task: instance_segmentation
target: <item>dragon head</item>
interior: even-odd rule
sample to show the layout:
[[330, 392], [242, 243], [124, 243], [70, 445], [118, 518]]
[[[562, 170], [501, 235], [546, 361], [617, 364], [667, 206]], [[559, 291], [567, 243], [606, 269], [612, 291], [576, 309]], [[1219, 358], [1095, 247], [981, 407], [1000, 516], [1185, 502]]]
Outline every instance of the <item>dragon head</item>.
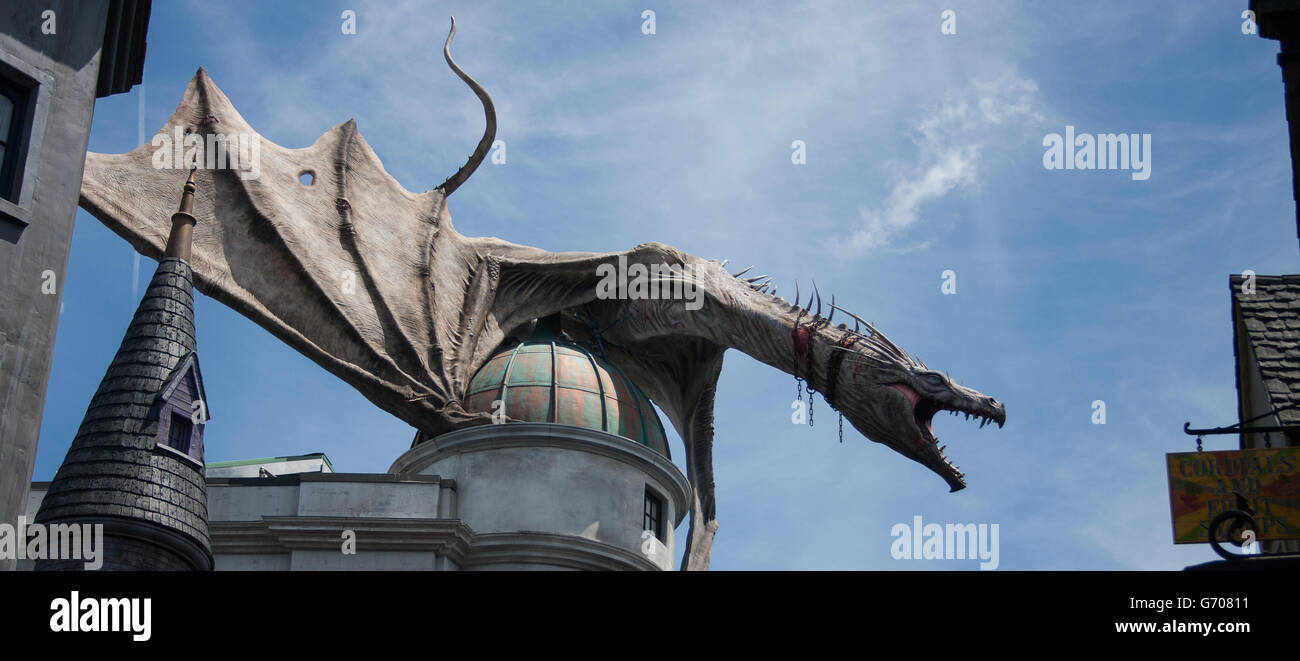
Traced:
[[832, 346], [828, 362], [839, 386], [826, 397], [864, 436], [924, 465], [942, 477], [954, 492], [965, 487], [964, 475], [947, 457], [932, 426], [932, 418], [940, 411], [979, 420], [981, 429], [987, 423], [1005, 424], [1005, 406], [994, 398], [958, 384], [943, 373], [930, 369], [922, 362], [914, 359], [871, 325], [854, 316], [858, 329], [865, 324], [866, 332], [839, 327], [843, 332], [840, 340]]
[[[748, 269], [729, 275], [714, 262], [716, 277], [709, 279], [708, 291], [724, 291], [719, 308], [734, 307], [742, 311], [742, 331], [728, 336], [727, 341], [760, 360], [807, 381], [810, 390], [819, 391], [830, 406], [840, 412], [859, 433], [923, 465], [941, 476], [954, 492], [965, 487], [964, 475], [946, 456], [932, 425], [933, 416], [944, 411], [1001, 427], [1007, 418], [1004, 405], [994, 398], [958, 384], [944, 373], [933, 370], [907, 353], [867, 321], [830, 301], [828, 316], [822, 316], [823, 304], [815, 286], [806, 303], [802, 301], [796, 284], [795, 303], [778, 297], [767, 276], [743, 278]], [[727, 320], [710, 318], [698, 324], [712, 328], [726, 327]], [[837, 311], [851, 317], [852, 326], [833, 322]]]
[[[691, 276], [707, 301], [696, 311], [664, 296], [642, 323], [620, 326], [612, 314], [602, 317], [601, 324], [618, 343], [629, 344], [655, 336], [700, 336], [720, 346], [739, 349], [752, 357], [806, 381], [810, 391], [816, 391], [863, 435], [925, 466], [943, 478], [953, 492], [966, 487], [963, 473], [947, 458], [932, 425], [933, 416], [942, 411], [1002, 426], [1007, 418], [1004, 405], [992, 397], [963, 386], [909, 355], [870, 323], [835, 304], [832, 297], [827, 316], [822, 316], [823, 304], [816, 285], [805, 303], [796, 284], [795, 303], [779, 298], [769, 276], [744, 277], [749, 268], [733, 274], [726, 270], [726, 261], [701, 260], [657, 243], [638, 246], [637, 258], [646, 262], [683, 263], [695, 265]], [[851, 317], [852, 326], [833, 322], [837, 311]]]
[[[651, 251], [645, 259], [696, 262], [695, 277], [709, 302], [696, 312], [683, 312], [680, 302], [660, 301], [661, 312], [649, 316], [649, 326], [655, 326], [655, 320], [670, 320], [658, 332], [704, 336], [721, 346], [737, 348], [755, 358], [806, 381], [810, 390], [817, 392], [864, 436], [924, 465], [944, 479], [953, 492], [966, 487], [963, 473], [947, 458], [932, 425], [933, 416], [942, 411], [977, 419], [981, 427], [991, 422], [1001, 427], [1007, 418], [1004, 405], [992, 397], [963, 386], [909, 355], [870, 323], [835, 304], [833, 297], [826, 317], [822, 315], [823, 305], [815, 284], [805, 303], [796, 282], [794, 303], [778, 296], [769, 276], [746, 277], [749, 268], [733, 274], [726, 271], [726, 261], [702, 260], [681, 254], [665, 246], [657, 246], [661, 254]], [[837, 311], [851, 317], [850, 325], [834, 322]]]

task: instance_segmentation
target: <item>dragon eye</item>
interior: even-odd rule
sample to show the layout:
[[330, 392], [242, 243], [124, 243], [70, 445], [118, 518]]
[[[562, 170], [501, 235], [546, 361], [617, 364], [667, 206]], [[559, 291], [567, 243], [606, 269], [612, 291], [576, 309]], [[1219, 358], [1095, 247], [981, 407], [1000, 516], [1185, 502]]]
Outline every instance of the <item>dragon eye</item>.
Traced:
[[944, 381], [943, 376], [936, 374], [933, 373], [925, 375], [925, 379], [931, 384], [936, 385], [943, 385]]

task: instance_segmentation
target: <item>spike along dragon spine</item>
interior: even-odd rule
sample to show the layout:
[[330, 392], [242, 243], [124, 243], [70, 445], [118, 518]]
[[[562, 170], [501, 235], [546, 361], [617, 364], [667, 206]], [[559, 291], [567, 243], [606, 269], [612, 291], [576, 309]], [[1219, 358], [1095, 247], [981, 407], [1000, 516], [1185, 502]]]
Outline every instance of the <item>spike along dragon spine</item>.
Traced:
[[[422, 193], [410, 193], [391, 177], [351, 120], [333, 127], [309, 146], [291, 150], [264, 139], [252, 129], [202, 68], [195, 73], [175, 111], [157, 134], [236, 145], [234, 159], [257, 153], [258, 176], [233, 168], [199, 169], [191, 265], [198, 290], [243, 314], [362, 393], [376, 405], [420, 430], [416, 440], [491, 421], [490, 414], [466, 411], [461, 405], [470, 379], [508, 337], [525, 337], [536, 319], [562, 313], [578, 343], [598, 348], [662, 409], [685, 443], [687, 471], [694, 493], [683, 569], [706, 569], [717, 525], [712, 461], [715, 392], [725, 350], [731, 347], [808, 383], [861, 434], [931, 469], [955, 491], [965, 487], [964, 474], [948, 460], [930, 424], [934, 414], [944, 410], [1004, 424], [1004, 404], [926, 367], [865, 321], [831, 302], [824, 317], [819, 292], [805, 304], [778, 298], [766, 279], [729, 273], [724, 262], [701, 259], [660, 243], [647, 243], [619, 253], [552, 252], [497, 239], [464, 236], [454, 228], [446, 200], [481, 164], [495, 138], [496, 113], [488, 93], [453, 61], [450, 51], [455, 19], [442, 51], [448, 65], [480, 98], [488, 126], [468, 162], [442, 184]], [[153, 167], [156, 141], [124, 154], [88, 153], [79, 204], [143, 254], [158, 259], [164, 252], [177, 170]], [[609, 268], [668, 268], [689, 282], [701, 305], [679, 297], [641, 300], [596, 295]], [[855, 327], [832, 323], [836, 310], [852, 317]], [[634, 313], [638, 323], [616, 323]]]

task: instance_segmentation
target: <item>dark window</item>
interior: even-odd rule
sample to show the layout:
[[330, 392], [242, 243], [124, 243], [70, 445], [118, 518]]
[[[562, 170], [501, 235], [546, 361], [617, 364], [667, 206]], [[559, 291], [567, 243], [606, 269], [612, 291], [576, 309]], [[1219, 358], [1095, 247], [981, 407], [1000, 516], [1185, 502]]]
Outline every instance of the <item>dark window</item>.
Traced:
[[32, 90], [0, 75], [0, 197], [16, 203], [19, 199], [25, 142], [30, 123], [29, 104]]
[[192, 424], [189, 418], [176, 413], [172, 413], [170, 427], [168, 434], [168, 445], [174, 449], [188, 455], [190, 450], [192, 431]]
[[660, 542], [664, 542], [663, 516], [663, 501], [656, 496], [647, 488], [645, 494], [643, 516], [643, 529], [651, 532]]

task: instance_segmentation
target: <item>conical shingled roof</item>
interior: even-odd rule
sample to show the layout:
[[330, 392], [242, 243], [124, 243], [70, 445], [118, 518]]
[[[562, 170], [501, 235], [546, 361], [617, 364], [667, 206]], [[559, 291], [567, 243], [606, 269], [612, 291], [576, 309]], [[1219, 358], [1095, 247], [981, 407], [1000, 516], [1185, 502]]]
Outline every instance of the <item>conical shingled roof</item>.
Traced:
[[[197, 368], [192, 275], [188, 262], [175, 256], [162, 258], [120, 346], [86, 412], [80, 428], [37, 513], [36, 523], [105, 522], [105, 569], [211, 569], [212, 562], [207, 521], [206, 489], [201, 438], [202, 426], [208, 417], [205, 401], [198, 421], [191, 418], [192, 401], [203, 399], [201, 376]], [[171, 427], [188, 431], [181, 451], [168, 444]], [[55, 562], [37, 568], [62, 569]]]

